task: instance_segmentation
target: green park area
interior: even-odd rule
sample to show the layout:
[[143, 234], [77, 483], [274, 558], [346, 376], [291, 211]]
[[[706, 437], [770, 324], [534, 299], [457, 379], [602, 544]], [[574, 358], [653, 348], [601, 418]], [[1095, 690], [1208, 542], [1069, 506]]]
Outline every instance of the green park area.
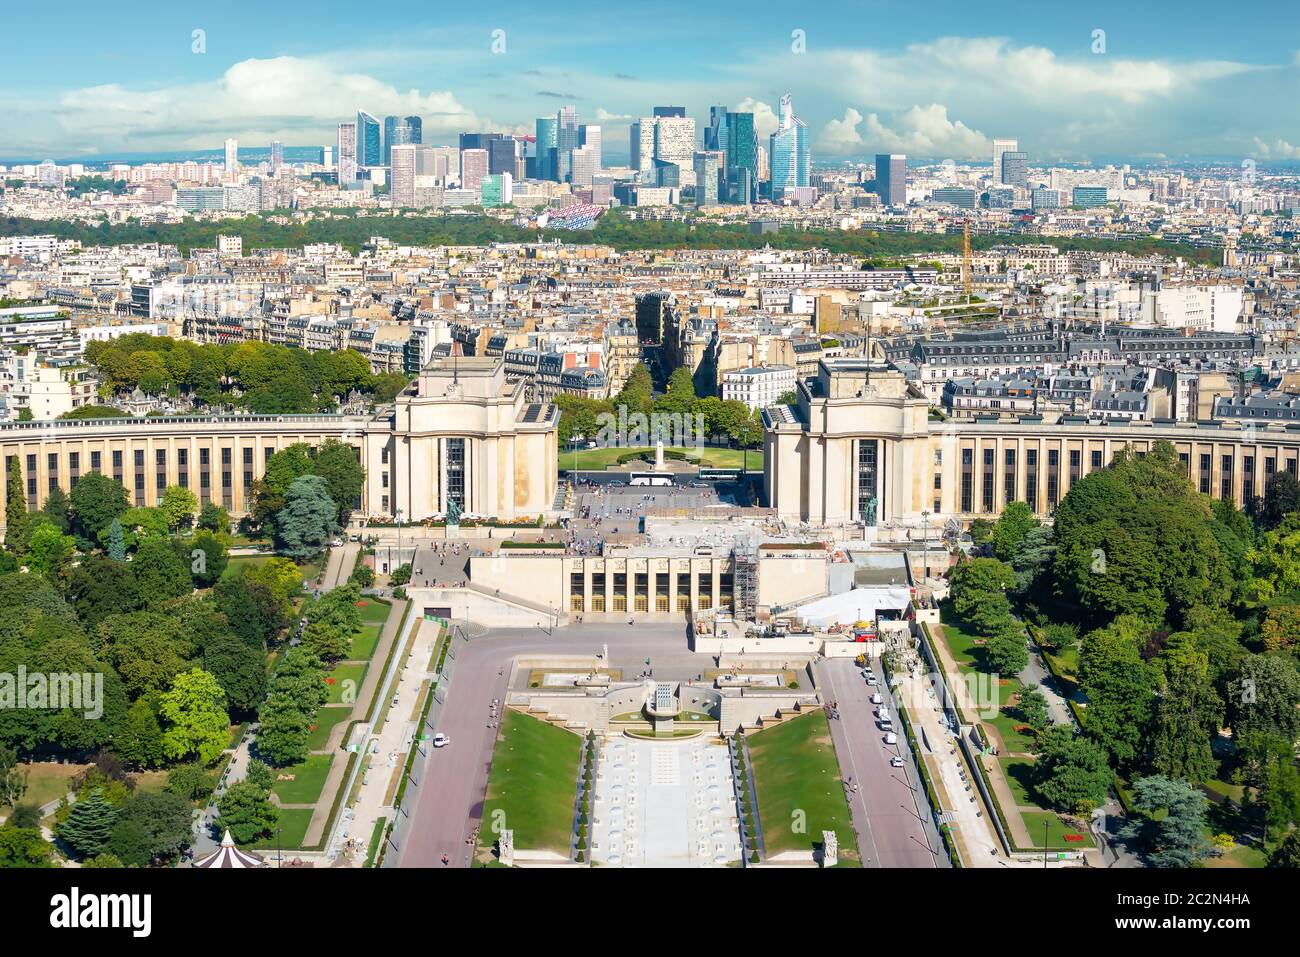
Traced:
[[333, 755], [312, 755], [307, 756], [303, 761], [275, 770], [276, 780], [272, 787], [272, 791], [282, 804], [314, 804], [319, 798], [333, 760]]
[[505, 827], [513, 830], [516, 849], [549, 850], [568, 854], [572, 830], [582, 738], [576, 734], [514, 711], [505, 711], [494, 753], [482, 816], [485, 825], [479, 840], [485, 846], [491, 846], [497, 835], [490, 830], [491, 821], [502, 820]]
[[[278, 813], [278, 821], [276, 826], [281, 832], [278, 836], [273, 833], [245, 847], [260, 851], [264, 860], [274, 865], [274, 853], [277, 846], [285, 851], [300, 848], [305, 838], [313, 813], [312, 808], [279, 808]], [[268, 857], [266, 851], [272, 852]]]
[[355, 702], [369, 663], [364, 662], [344, 662], [335, 666], [325, 677], [328, 693], [327, 703], [334, 704]]
[[324, 749], [327, 745], [329, 736], [334, 727], [350, 718], [352, 711], [352, 705], [325, 706], [318, 710], [307, 740], [308, 750], [315, 751]]
[[[761, 450], [747, 450], [705, 446], [698, 456], [695, 448], [665, 448], [665, 452], [678, 452], [687, 455], [687, 465], [721, 468], [738, 468], [746, 467], [751, 471], [761, 471], [763, 467], [763, 454]], [[656, 453], [654, 448], [634, 449], [614, 447], [572, 451], [560, 450], [558, 462], [561, 469], [592, 470], [601, 470], [618, 464], [620, 458], [637, 451], [642, 452], [646, 458], [641, 461], [653, 464]]]
[[747, 736], [765, 850], [768, 857], [787, 851], [810, 851], [821, 842], [821, 831], [834, 830], [838, 837], [841, 863], [857, 862], [857, 846], [841, 776], [827, 720], [823, 712], [816, 711]]

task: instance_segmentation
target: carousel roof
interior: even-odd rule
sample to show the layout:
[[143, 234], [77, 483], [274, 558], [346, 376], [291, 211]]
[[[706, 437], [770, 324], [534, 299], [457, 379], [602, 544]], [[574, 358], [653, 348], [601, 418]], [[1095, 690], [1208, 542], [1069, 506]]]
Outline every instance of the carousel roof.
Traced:
[[260, 857], [241, 851], [235, 846], [229, 830], [227, 828], [220, 846], [216, 851], [204, 858], [195, 862], [193, 866], [197, 868], [258, 868], [267, 866]]

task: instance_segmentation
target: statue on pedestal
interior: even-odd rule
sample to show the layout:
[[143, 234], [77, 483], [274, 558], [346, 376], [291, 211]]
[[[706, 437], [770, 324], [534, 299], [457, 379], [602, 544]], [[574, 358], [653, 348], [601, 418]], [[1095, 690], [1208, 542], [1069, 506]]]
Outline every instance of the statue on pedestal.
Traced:
[[446, 523], [449, 528], [458, 527], [462, 511], [458, 502], [454, 498], [449, 501], [446, 511]]

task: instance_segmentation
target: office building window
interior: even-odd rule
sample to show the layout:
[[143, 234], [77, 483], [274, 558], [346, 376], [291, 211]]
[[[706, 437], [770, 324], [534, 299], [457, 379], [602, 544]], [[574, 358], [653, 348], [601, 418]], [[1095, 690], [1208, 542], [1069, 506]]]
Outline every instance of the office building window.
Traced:
[[1017, 475], [1016, 470], [1016, 449], [1007, 447], [1004, 451], [1004, 506], [1016, 500]]
[[1207, 453], [1200, 454], [1199, 485], [1199, 489], [1202, 494], [1209, 495], [1211, 491], [1211, 455]]
[[1059, 501], [1059, 450], [1049, 449], [1047, 453], [1047, 496], [1048, 510], [1053, 513]]
[[987, 513], [994, 511], [994, 471], [995, 453], [993, 448], [985, 448], [982, 456], [983, 464], [983, 470], [981, 491], [982, 495], [982, 510]]
[[447, 496], [447, 502], [454, 501], [463, 512], [466, 506], [465, 489], [465, 440], [461, 438], [448, 438], [447, 443], [447, 462], [446, 466]]
[[1233, 471], [1233, 460], [1231, 455], [1221, 455], [1221, 498], [1226, 499], [1232, 499]]
[[969, 513], [973, 510], [973, 449], [961, 449], [960, 505], [960, 512]]
[[1038, 461], [1038, 449], [1026, 449], [1025, 461], [1026, 465], [1025, 490], [1025, 501], [1033, 512], [1038, 512], [1038, 473], [1037, 469]]

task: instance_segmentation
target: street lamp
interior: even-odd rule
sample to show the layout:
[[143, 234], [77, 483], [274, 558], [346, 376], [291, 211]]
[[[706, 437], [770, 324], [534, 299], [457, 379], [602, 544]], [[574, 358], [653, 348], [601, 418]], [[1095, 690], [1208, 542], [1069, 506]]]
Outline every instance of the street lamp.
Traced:
[[281, 845], [281, 835], [283, 830], [282, 826], [275, 829], [276, 839], [276, 847], [277, 853], [276, 857], [278, 869], [282, 866]]

